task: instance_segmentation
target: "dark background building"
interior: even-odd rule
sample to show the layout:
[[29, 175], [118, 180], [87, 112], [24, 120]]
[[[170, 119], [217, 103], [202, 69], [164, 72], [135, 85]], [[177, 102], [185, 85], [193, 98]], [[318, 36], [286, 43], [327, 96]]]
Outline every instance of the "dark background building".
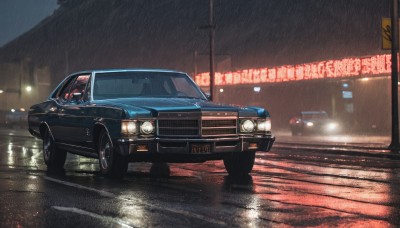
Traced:
[[[44, 99], [50, 90], [69, 73], [81, 70], [95, 68], [118, 68], [135, 67], [166, 68], [180, 70], [190, 73], [207, 71], [208, 31], [200, 28], [208, 23], [208, 0], [64, 0], [59, 2], [60, 8], [34, 28], [0, 49], [0, 65], [14, 64], [14, 70], [3, 76], [3, 84], [10, 84], [10, 78], [20, 77], [19, 81], [11, 87], [21, 87], [32, 84], [37, 93], [29, 99], [21, 101], [21, 96], [14, 98], [20, 101], [20, 106], [28, 106], [34, 100]], [[348, 57], [388, 53], [381, 49], [380, 26], [381, 18], [389, 15], [389, 1], [375, 0], [282, 0], [276, 1], [254, 0], [215, 0], [215, 6], [217, 71], [232, 71], [240, 69], [268, 67], [303, 63]], [[390, 127], [387, 121], [389, 113], [389, 81], [385, 79], [377, 79], [366, 84], [354, 79], [348, 83], [354, 88], [353, 111], [348, 113], [349, 101], [342, 98], [341, 90], [342, 80], [303, 81], [277, 84], [262, 84], [260, 92], [254, 95], [253, 87], [241, 85], [224, 88], [224, 92], [218, 96], [219, 101], [239, 104], [251, 104], [267, 107], [271, 112], [276, 127], [285, 128], [291, 115], [303, 110], [327, 110], [331, 116], [348, 121], [362, 131], [381, 128], [384, 133]]]

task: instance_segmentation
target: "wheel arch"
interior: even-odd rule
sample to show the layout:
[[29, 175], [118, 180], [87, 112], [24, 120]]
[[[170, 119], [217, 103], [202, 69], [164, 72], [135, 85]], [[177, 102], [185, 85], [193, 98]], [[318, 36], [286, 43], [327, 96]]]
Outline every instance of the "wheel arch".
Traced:
[[[107, 127], [102, 123], [98, 122], [97, 124], [96, 122], [93, 128], [93, 140], [96, 151], [98, 150], [98, 146], [100, 134], [102, 130], [105, 130], [109, 136], [110, 137], [109, 131]], [[111, 144], [113, 144], [112, 141], [111, 139]]]
[[39, 127], [39, 130], [41, 138], [43, 139], [46, 129], [49, 131], [50, 135], [51, 136], [53, 140], [55, 140], [50, 127], [47, 123], [48, 122], [42, 122]]

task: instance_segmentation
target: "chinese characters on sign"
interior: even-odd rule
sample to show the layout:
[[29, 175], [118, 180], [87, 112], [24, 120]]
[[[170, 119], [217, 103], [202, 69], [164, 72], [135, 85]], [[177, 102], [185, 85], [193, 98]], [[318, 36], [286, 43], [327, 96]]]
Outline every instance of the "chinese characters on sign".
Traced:
[[[222, 73], [216, 72], [215, 75], [215, 85], [219, 86], [245, 84], [274, 83], [318, 79], [356, 77], [369, 76], [378, 76], [383, 74], [387, 74], [391, 72], [391, 55], [378, 55], [361, 58], [347, 58], [339, 60], [330, 60], [305, 64], [281, 66], [277, 67], [239, 70], [240, 71]], [[210, 82], [209, 77], [209, 73], [205, 72], [197, 75], [195, 75], [195, 81], [200, 86], [209, 86]]]

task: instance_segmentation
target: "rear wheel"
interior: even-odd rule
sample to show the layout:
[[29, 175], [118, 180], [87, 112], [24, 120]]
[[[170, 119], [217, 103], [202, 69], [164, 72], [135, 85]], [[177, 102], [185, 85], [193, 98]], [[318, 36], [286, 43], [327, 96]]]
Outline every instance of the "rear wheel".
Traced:
[[43, 137], [43, 155], [46, 166], [47, 165], [48, 169], [57, 170], [62, 170], [65, 163], [66, 157], [66, 152], [61, 150], [56, 150], [55, 142], [53, 137], [50, 132], [49, 129], [46, 129], [44, 134]]
[[245, 176], [249, 174], [252, 170], [254, 164], [255, 158], [255, 152], [243, 152], [241, 153], [233, 153], [224, 158], [224, 164], [225, 168], [231, 177], [232, 176]]
[[98, 148], [99, 160], [100, 170], [103, 175], [110, 177], [122, 178], [126, 174], [128, 167], [128, 161], [121, 155], [116, 150], [113, 145], [110, 137], [108, 133], [103, 129], [100, 134], [98, 142]]

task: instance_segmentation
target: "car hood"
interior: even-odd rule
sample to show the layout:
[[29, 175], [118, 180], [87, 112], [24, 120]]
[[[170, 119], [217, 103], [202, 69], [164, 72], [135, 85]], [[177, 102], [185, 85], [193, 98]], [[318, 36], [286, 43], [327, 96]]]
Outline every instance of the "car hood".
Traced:
[[269, 113], [265, 109], [257, 107], [245, 107], [220, 104], [200, 99], [176, 98], [124, 98], [120, 99], [112, 99], [99, 101], [95, 102], [99, 105], [117, 107], [125, 110], [128, 118], [157, 117], [160, 112], [185, 112], [208, 111], [214, 111], [237, 112], [239, 116], [254, 117], [269, 117]]

